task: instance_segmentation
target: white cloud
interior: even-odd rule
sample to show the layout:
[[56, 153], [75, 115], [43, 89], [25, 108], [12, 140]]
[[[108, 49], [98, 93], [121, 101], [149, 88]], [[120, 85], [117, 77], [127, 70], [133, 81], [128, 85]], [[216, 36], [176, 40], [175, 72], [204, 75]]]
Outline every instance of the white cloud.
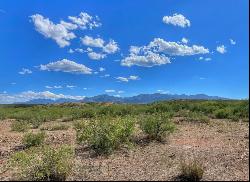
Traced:
[[156, 38], [151, 42], [149, 44], [146, 48], [149, 48], [155, 50], [153, 51], [164, 53], [168, 55], [175, 56], [189, 56], [199, 54], [205, 54], [209, 53], [209, 49], [206, 48], [202, 46], [197, 45], [189, 46], [176, 43], [177, 42], [166, 41], [160, 38]]
[[81, 12], [79, 15], [79, 17], [70, 16], [68, 17], [69, 19], [70, 20], [75, 24], [82, 29], [89, 29], [87, 28], [92, 29], [98, 27], [102, 26], [101, 25], [100, 21], [99, 23], [99, 19], [96, 15], [96, 17], [94, 17], [85, 12]]
[[104, 78], [110, 77], [110, 74], [106, 74], [102, 76], [99, 77]]
[[40, 65], [40, 70], [45, 71], [58, 71], [70, 73], [75, 74], [90, 74], [92, 73], [92, 69], [89, 68], [82, 64], [79, 64], [73, 61], [67, 60], [68, 59], [64, 59], [59, 61], [49, 63], [49, 64], [44, 65]]
[[219, 46], [218, 45], [216, 49], [219, 53], [223, 54], [227, 52], [226, 49], [227, 48], [223, 45]]
[[128, 77], [130, 78], [127, 79], [134, 80], [139, 80], [139, 77], [137, 76], [132, 76], [134, 75]]
[[211, 61], [213, 59], [209, 58], [205, 58], [205, 61]]
[[81, 53], [85, 52], [84, 51], [84, 50], [80, 48], [76, 48], [75, 51]]
[[187, 44], [188, 43], [188, 39], [187, 39], [183, 37], [181, 41], [183, 42], [181, 43]]
[[97, 60], [103, 59], [107, 56], [105, 54], [93, 52], [88, 52], [87, 54], [90, 59]]
[[62, 99], [71, 99], [80, 100], [84, 99], [85, 96], [74, 96], [70, 95], [56, 94], [49, 91], [39, 92], [30, 91], [26, 91], [18, 94], [10, 94], [4, 93], [6, 94], [0, 94], [0, 103], [5, 104], [9, 104], [19, 102], [26, 102], [35, 99], [49, 99], [53, 100]]
[[74, 54], [74, 50], [70, 48], [68, 51], [68, 53], [72, 54], [73, 52]]
[[232, 39], [230, 39], [230, 43], [233, 45], [237, 44], [235, 43], [237, 42]]
[[209, 61], [213, 60], [210, 58], [209, 57], [205, 58], [201, 56], [202, 57], [197, 58], [200, 60]]
[[72, 89], [76, 87], [77, 86], [71, 85], [67, 85], [66, 88], [68, 88]]
[[26, 74], [31, 74], [32, 72], [32, 71], [28, 69], [22, 68], [22, 71], [18, 72], [18, 73], [23, 75]]
[[105, 42], [104, 41], [103, 39], [99, 38], [94, 38], [89, 36], [85, 36], [82, 38], [80, 38], [83, 45], [92, 47], [96, 47], [101, 48], [103, 47]]
[[84, 88], [82, 89], [87, 90], [89, 88]]
[[126, 91], [119, 90], [118, 93], [121, 94], [125, 92]]
[[174, 16], [164, 16], [163, 18], [163, 22], [166, 24], [171, 24], [175, 26], [179, 26], [183, 28], [188, 27], [190, 27], [191, 24], [190, 21], [181, 14], [179, 14], [175, 13], [175, 14], [172, 15]]
[[99, 70], [101, 72], [105, 71], [106, 69], [102, 67], [100, 67]]
[[122, 97], [118, 94], [115, 94], [117, 95], [113, 95], [116, 97]]
[[105, 41], [103, 39], [99, 38], [95, 38], [88, 36], [83, 36], [85, 37], [81, 38], [81, 41], [83, 45], [98, 48], [100, 48], [102, 52], [99, 53], [93, 52], [93, 49], [88, 47], [86, 53], [87, 51], [89, 58], [97, 60], [102, 59], [106, 57], [106, 54], [112, 54], [116, 53], [119, 49], [118, 45], [115, 41], [111, 39], [108, 43], [105, 44]]
[[116, 79], [123, 82], [128, 82], [129, 81], [128, 78], [122, 77], [117, 77]]
[[142, 47], [135, 46], [131, 46], [129, 52], [130, 52], [129, 56], [125, 57], [121, 62], [122, 67], [123, 66], [127, 66], [129, 67], [134, 65], [146, 67], [151, 67], [153, 66], [166, 64], [170, 63], [170, 58], [165, 55], [172, 56], [189, 56], [199, 54], [205, 54], [210, 53], [208, 49], [203, 47], [203, 46], [194, 45], [190, 47], [190, 46], [185, 45], [176, 43], [176, 42], [165, 41], [165, 40], [159, 38], [155, 38], [154, 40], [150, 42], [147, 46], [140, 46]]
[[109, 43], [106, 44], [103, 48], [103, 50], [105, 53], [112, 54], [118, 51], [119, 49], [118, 45], [114, 40], [110, 40]]
[[139, 77], [137, 76], [132, 75], [126, 78], [127, 77], [116, 77], [117, 80], [124, 82], [129, 82], [129, 80], [139, 80]]
[[57, 44], [61, 47], [69, 46], [70, 44], [70, 40], [75, 38], [76, 37], [74, 33], [69, 31], [76, 28], [73, 24], [62, 21], [58, 24], [55, 24], [47, 18], [44, 18], [42, 15], [38, 14], [34, 14], [36, 15], [32, 15], [31, 18], [35, 26], [35, 29], [40, 33], [47, 38], [50, 38], [56, 41]]
[[56, 86], [45, 86], [45, 88], [50, 89], [59, 89], [63, 88], [63, 87], [59, 85], [60, 86], [54, 85]]
[[151, 67], [153, 66], [166, 64], [170, 63], [170, 58], [169, 58], [164, 55], [159, 54], [148, 51], [149, 52], [145, 52], [144, 55], [139, 55], [131, 54], [127, 57], [123, 59], [122, 58], [121, 65], [124, 66], [130, 67], [135, 65], [145, 67]]
[[16, 83], [14, 82], [12, 82], [11, 85], [16, 85]]
[[105, 90], [106, 93], [113, 93], [117, 91], [114, 90]]

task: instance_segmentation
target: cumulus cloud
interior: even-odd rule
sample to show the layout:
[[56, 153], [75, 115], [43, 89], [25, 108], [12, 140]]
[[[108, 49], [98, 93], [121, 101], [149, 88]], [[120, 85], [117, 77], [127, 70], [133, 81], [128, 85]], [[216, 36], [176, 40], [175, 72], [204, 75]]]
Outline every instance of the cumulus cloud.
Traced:
[[102, 48], [104, 45], [105, 41], [103, 39], [99, 38], [94, 38], [89, 36], [85, 36], [82, 38], [80, 38], [83, 45], [87, 46], [94, 47]]
[[139, 77], [137, 76], [132, 75], [128, 77], [116, 77], [116, 79], [122, 82], [129, 82], [129, 80], [139, 80]]
[[68, 19], [72, 22], [68, 22], [61, 20], [60, 23], [54, 23], [48, 18], [46, 18], [39, 14], [35, 14], [31, 16], [30, 16], [32, 21], [34, 24], [36, 30], [40, 33], [47, 38], [50, 38], [56, 41], [57, 44], [61, 47], [69, 46], [70, 44], [70, 40], [76, 38], [76, 35], [72, 31], [79, 28], [84, 29], [93, 29], [93, 28], [101, 26], [101, 24], [98, 17], [94, 17], [84, 12], [80, 12], [79, 17], [69, 16], [68, 15]]
[[181, 43], [187, 44], [188, 43], [188, 39], [184, 38], [183, 37], [181, 41], [183, 42]]
[[24, 75], [25, 74], [31, 74], [33, 72], [31, 70], [24, 68], [21, 69], [23, 70], [17, 73]]
[[202, 46], [196, 45], [189, 46], [176, 43], [177, 42], [166, 41], [160, 38], [155, 38], [152, 42], [151, 41], [147, 47], [148, 48], [153, 49], [154, 51], [163, 53], [168, 55], [175, 56], [189, 56], [199, 54], [205, 54], [209, 53], [209, 49], [206, 48]]
[[118, 45], [114, 40], [110, 40], [109, 43], [108, 43], [103, 47], [103, 51], [108, 54], [112, 54], [118, 51], [119, 49]]
[[59, 72], [57, 71], [63, 72], [75, 74], [90, 74], [92, 73], [92, 69], [89, 68], [82, 64], [79, 64], [73, 61], [67, 60], [68, 59], [64, 59], [59, 61], [49, 63], [45, 65], [40, 65], [40, 70], [45, 71], [54, 71]]
[[[107, 54], [112, 54], [116, 53], [119, 49], [118, 44], [113, 40], [111, 39], [107, 44], [103, 39], [99, 38], [95, 38], [88, 36], [84, 36], [81, 40], [82, 44], [86, 46], [89, 46], [86, 51], [90, 59], [99, 60], [105, 58]], [[93, 49], [89, 47], [100, 48], [100, 52], [98, 53], [93, 51]]]
[[227, 51], [226, 52], [226, 47], [223, 45], [219, 46], [218, 45], [216, 49], [217, 51], [218, 52], [222, 54], [226, 53]]
[[166, 24], [172, 24], [172, 25], [181, 27], [183, 28], [192, 26], [191, 25], [191, 24], [189, 20], [181, 14], [178, 14], [176, 13], [171, 16], [164, 16], [163, 18], [163, 22]]
[[19, 102], [26, 102], [35, 99], [49, 99], [53, 100], [62, 99], [71, 99], [80, 100], [84, 99], [85, 96], [74, 96], [70, 95], [56, 94], [49, 91], [39, 92], [30, 91], [26, 91], [18, 94], [10, 94], [4, 93], [6, 94], [0, 94], [0, 103], [3, 104], [9, 104]]
[[237, 44], [235, 43], [237, 42], [232, 39], [230, 39], [230, 43], [233, 45]]
[[122, 58], [121, 65], [124, 66], [130, 67], [135, 65], [145, 67], [150, 67], [158, 65], [162, 65], [165, 64], [170, 63], [170, 58], [169, 58], [164, 55], [156, 53], [150, 51], [144, 52], [144, 55], [139, 55], [131, 54], [127, 57], [123, 59]]
[[88, 52], [87, 54], [90, 59], [97, 60], [104, 59], [106, 56], [106, 54], [99, 53], [93, 52]]
[[73, 25], [73, 24], [62, 21], [58, 24], [55, 24], [47, 18], [44, 18], [43, 16], [39, 14], [34, 14], [36, 15], [32, 15], [31, 18], [34, 24], [36, 30], [40, 33], [47, 38], [50, 38], [56, 41], [57, 44], [61, 47], [69, 46], [70, 44], [70, 40], [75, 38], [76, 37], [74, 33], [69, 31], [78, 28]]
[[78, 17], [73, 16], [69, 16], [68, 19], [70, 20], [76, 25], [80, 28], [83, 29], [89, 29], [87, 28], [92, 29], [98, 27], [102, 26], [101, 25], [100, 20], [99, 22], [99, 17], [97, 16], [94, 17], [85, 12], [81, 12]]
[[131, 46], [129, 50], [130, 54], [128, 56], [121, 60], [121, 65], [123, 66], [127, 66], [129, 67], [134, 65], [146, 67], [150, 67], [170, 63], [170, 58], [166, 56], [189, 56], [199, 54], [205, 54], [209, 53], [209, 49], [205, 48], [206, 47], [196, 45], [190, 46], [185, 45], [176, 43], [176, 42], [165, 41], [165, 40], [159, 38], [155, 38], [155, 39], [148, 44], [149, 45], [139, 47], [137, 46]]

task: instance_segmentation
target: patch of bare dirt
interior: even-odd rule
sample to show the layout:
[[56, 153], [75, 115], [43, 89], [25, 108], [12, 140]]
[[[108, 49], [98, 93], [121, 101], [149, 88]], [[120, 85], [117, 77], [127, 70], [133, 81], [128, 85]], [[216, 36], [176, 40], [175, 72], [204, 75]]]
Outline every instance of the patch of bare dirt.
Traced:
[[[245, 122], [233, 122], [221, 120], [212, 120], [210, 124], [199, 124], [183, 122], [177, 122], [177, 130], [174, 134], [170, 135], [165, 143], [152, 142], [141, 145], [136, 145], [129, 150], [124, 149], [120, 150], [109, 156], [103, 156], [93, 157], [91, 152], [75, 144], [75, 132], [72, 127], [67, 130], [50, 131], [46, 131], [47, 135], [46, 143], [55, 146], [66, 144], [76, 146], [76, 156], [74, 162], [73, 174], [67, 180], [172, 180], [179, 175], [179, 165], [181, 161], [195, 159], [202, 163], [205, 169], [203, 180], [249, 180], [249, 123]], [[0, 180], [9, 180], [11, 176], [9, 172], [3, 167], [9, 157], [9, 154], [16, 151], [16, 147], [21, 145], [22, 133], [12, 132], [10, 129], [10, 121], [1, 121], [0, 130]]]

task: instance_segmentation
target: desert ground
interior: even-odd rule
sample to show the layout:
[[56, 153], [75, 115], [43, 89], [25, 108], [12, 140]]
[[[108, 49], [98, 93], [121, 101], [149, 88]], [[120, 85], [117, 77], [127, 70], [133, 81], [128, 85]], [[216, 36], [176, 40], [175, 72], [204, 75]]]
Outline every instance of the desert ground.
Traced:
[[[173, 121], [176, 125], [176, 131], [170, 135], [167, 136], [165, 142], [148, 142], [143, 136], [138, 134], [136, 138], [136, 144], [129, 149], [122, 148], [107, 156], [98, 156], [83, 146], [76, 143], [76, 133], [73, 127], [73, 121], [63, 122], [70, 127], [64, 130], [46, 131], [46, 137], [45, 144], [55, 147], [65, 144], [74, 147], [75, 151], [73, 170], [66, 180], [178, 180], [178, 176], [180, 172], [180, 162], [194, 159], [200, 162], [204, 168], [204, 173], [202, 180], [206, 181], [215, 180], [223, 180], [232, 181], [236, 180], [245, 181], [249, 181], [249, 122], [235, 122], [224, 119], [210, 119], [210, 123], [188, 122], [182, 117], [174, 117]], [[14, 170], [8, 166], [8, 160], [13, 153], [20, 151], [25, 150], [25, 146], [22, 143], [23, 132], [18, 132], [12, 131], [11, 126], [15, 119], [5, 119], [0, 122], [0, 180], [11, 180], [15, 179]], [[39, 132], [40, 128], [45, 128], [61, 123], [60, 119], [53, 121], [44, 123], [36, 129], [30, 129], [34, 133]]]

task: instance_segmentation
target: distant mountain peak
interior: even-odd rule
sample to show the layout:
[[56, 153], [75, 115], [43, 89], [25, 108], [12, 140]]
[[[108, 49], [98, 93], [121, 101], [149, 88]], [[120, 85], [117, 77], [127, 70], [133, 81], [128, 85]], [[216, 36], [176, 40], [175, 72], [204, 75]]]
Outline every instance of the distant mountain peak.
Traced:
[[150, 103], [158, 101], [179, 100], [229, 100], [226, 98], [215, 96], [209, 96], [205, 94], [196, 94], [192, 95], [180, 94], [181, 95], [175, 94], [174, 94], [152, 93], [154, 94], [140, 94], [135, 96], [129, 97], [118, 97], [106, 94], [103, 94], [91, 97], [85, 97], [83, 100], [65, 99], [52, 100], [48, 99], [36, 99], [25, 102], [25, 104], [50, 104], [57, 103], [76, 102], [102, 102], [123, 103], [132, 103], [137, 104]]

